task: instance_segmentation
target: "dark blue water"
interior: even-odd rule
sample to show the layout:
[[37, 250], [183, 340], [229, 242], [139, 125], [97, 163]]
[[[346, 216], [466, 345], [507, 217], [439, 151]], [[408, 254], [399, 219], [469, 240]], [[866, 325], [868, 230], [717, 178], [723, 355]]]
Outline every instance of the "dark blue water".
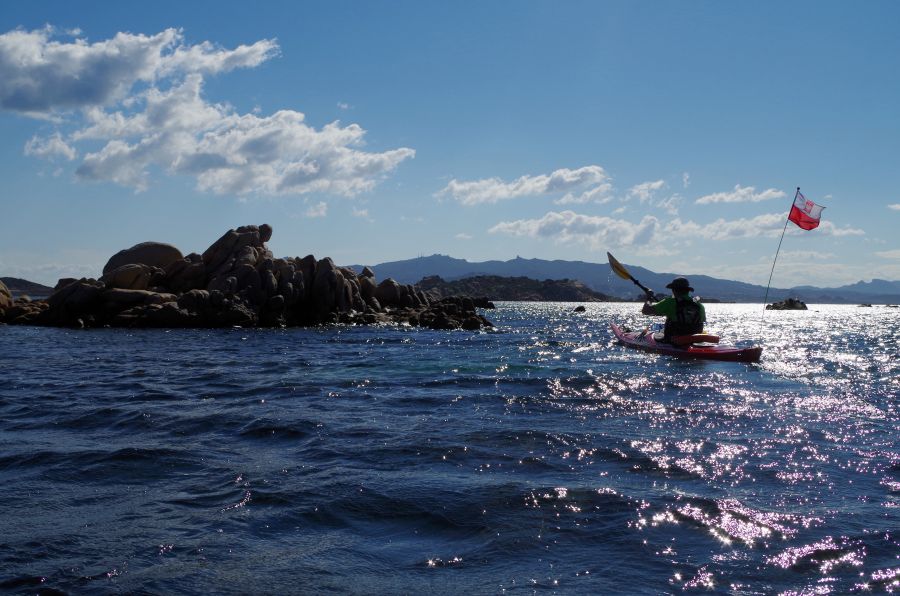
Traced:
[[765, 350], [760, 365], [682, 361], [628, 350], [613, 342], [607, 323], [646, 324], [633, 304], [594, 305], [584, 314], [572, 314], [573, 305], [507, 303], [489, 314], [499, 327], [490, 333], [446, 332], [391, 327], [270, 330], [67, 330], [0, 326], [0, 592], [52, 590], [77, 593], [567, 593], [677, 593], [687, 591], [741, 594], [886, 592], [900, 589], [900, 460], [898, 308], [828, 307], [762, 315], [760, 306], [708, 305], [709, 326], [734, 344], [762, 340]]

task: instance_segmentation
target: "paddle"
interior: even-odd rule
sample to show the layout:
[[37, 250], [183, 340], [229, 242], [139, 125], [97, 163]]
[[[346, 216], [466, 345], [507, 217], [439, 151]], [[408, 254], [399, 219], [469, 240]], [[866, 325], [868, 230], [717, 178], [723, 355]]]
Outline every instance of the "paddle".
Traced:
[[643, 285], [629, 273], [627, 269], [620, 263], [608, 252], [607, 252], [609, 263], [612, 269], [617, 275], [623, 279], [631, 281], [646, 293], [649, 301], [655, 300], [655, 295], [653, 291]]

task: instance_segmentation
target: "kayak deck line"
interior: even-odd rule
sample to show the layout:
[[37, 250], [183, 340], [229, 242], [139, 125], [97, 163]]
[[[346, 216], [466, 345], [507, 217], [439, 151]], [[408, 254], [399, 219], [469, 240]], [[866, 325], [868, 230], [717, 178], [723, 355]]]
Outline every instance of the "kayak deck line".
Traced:
[[763, 347], [756, 346], [744, 348], [707, 343], [692, 343], [685, 346], [679, 346], [662, 342], [656, 340], [652, 332], [625, 331], [614, 323], [610, 323], [611, 327], [618, 340], [625, 346], [650, 352], [686, 358], [724, 361], [747, 362], [759, 362]]

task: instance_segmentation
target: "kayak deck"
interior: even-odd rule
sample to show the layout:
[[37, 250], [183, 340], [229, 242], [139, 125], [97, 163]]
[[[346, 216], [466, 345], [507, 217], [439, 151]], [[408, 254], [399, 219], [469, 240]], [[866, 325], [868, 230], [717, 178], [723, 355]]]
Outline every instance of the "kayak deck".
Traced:
[[758, 346], [744, 348], [711, 344], [691, 344], [687, 346], [678, 346], [667, 343], [659, 342], [654, 338], [652, 333], [632, 331], [625, 331], [614, 323], [610, 323], [612, 330], [621, 343], [626, 346], [651, 352], [686, 358], [726, 361], [749, 362], [759, 362], [763, 348]]

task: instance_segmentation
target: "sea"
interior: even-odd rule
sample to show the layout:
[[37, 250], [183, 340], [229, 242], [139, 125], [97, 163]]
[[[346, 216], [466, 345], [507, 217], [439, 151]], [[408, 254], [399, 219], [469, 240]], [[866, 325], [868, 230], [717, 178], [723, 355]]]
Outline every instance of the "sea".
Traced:
[[441, 331], [395, 326], [336, 326], [308, 329], [143, 330], [0, 327], [0, 592], [14, 594], [876, 594], [900, 591], [900, 308], [814, 305], [807, 311], [764, 311], [760, 304], [708, 304], [708, 328], [727, 344], [764, 346], [759, 364], [692, 361], [634, 351], [615, 342], [610, 321], [641, 329], [652, 322], [635, 303], [597, 303], [575, 313], [576, 303], [506, 303], [486, 313], [497, 327], [487, 332]]

